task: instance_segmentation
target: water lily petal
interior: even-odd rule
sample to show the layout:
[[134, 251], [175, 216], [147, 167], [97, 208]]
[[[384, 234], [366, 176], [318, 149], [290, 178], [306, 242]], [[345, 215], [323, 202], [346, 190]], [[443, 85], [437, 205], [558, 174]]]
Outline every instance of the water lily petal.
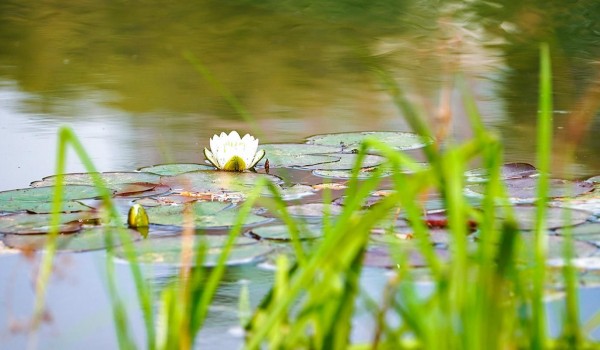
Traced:
[[220, 167], [212, 152], [206, 148], [204, 148], [204, 154], [207, 160], [214, 166], [218, 168], [220, 168]]

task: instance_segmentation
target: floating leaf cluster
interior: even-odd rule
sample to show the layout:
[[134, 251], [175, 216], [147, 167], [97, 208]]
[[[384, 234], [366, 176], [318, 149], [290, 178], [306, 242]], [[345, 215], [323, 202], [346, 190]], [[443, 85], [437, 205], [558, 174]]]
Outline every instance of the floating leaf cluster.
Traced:
[[[203, 266], [214, 266], [225, 245], [227, 233], [235, 224], [242, 204], [258, 183], [265, 182], [272, 185], [262, 191], [260, 200], [242, 224], [244, 234], [235, 241], [227, 265], [233, 265], [271, 261], [276, 253], [288, 253], [293, 258], [292, 239], [299, 238], [303, 246], [315, 245], [323, 235], [322, 224], [334, 222], [345, 210], [347, 183], [351, 177], [360, 142], [370, 136], [400, 151], [419, 149], [432, 142], [415, 134], [402, 132], [360, 132], [311, 136], [302, 144], [261, 144], [267, 155], [256, 166], [256, 172], [224, 172], [205, 164], [183, 163], [153, 165], [126, 172], [78, 173], [50, 176], [34, 182], [27, 188], [0, 192], [0, 236], [3, 249], [43, 250], [52, 229], [58, 233], [56, 246], [59, 251], [77, 252], [120, 247], [122, 235], [110, 235], [119, 228], [129, 237], [141, 263], [183, 265], [182, 231], [189, 230], [195, 233], [188, 249], [195, 254], [204, 251]], [[595, 177], [584, 181], [550, 179], [550, 207], [547, 221], [549, 265], [559, 267], [564, 236], [567, 232], [575, 238], [575, 258], [579, 267], [589, 269], [598, 267], [600, 239], [600, 181]], [[425, 261], [416, 248], [412, 226], [400, 211], [379, 222], [373, 232], [363, 263], [369, 266], [391, 268], [395, 267], [392, 251], [399, 247], [407, 253], [408, 261], [414, 267], [425, 266]], [[536, 168], [527, 163], [509, 163], [502, 166], [500, 175], [512, 203], [498, 202], [497, 218], [503, 219], [502, 205], [517, 205], [516, 220], [523, 235], [524, 253], [532, 243], [530, 231], [534, 228], [536, 191], [538, 173]], [[423, 222], [429, 229], [429, 238], [440, 258], [450, 259], [448, 223], [442, 197], [435, 192], [422, 199]], [[476, 208], [483, 197], [488, 174], [484, 169], [473, 169], [465, 173], [468, 199]], [[394, 174], [383, 156], [373, 153], [365, 156], [358, 172], [358, 180], [367, 179], [377, 171], [379, 176], [388, 177]], [[122, 227], [106, 219], [99, 185], [111, 196], [123, 218]], [[394, 191], [384, 182], [366, 198], [360, 210], [369, 210]], [[56, 228], [50, 224], [57, 179], [63, 180], [62, 200], [58, 207], [61, 214]], [[479, 242], [477, 219], [466, 223], [469, 246], [476, 246]], [[278, 200], [286, 202], [285, 213], [272, 202]], [[286, 216], [298, 224], [293, 230], [285, 221]], [[125, 259], [125, 249], [117, 248], [117, 257]], [[422, 170], [428, 169], [428, 164], [422, 163]], [[196, 261], [193, 255], [187, 263]]]

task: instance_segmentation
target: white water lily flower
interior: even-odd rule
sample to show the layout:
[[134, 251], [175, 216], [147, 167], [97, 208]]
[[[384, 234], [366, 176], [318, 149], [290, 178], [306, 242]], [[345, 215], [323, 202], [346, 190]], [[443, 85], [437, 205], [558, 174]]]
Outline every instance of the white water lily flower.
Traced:
[[242, 172], [242, 171], [253, 168], [265, 155], [265, 151], [261, 150], [257, 151], [258, 147], [258, 140], [247, 133], [242, 139], [236, 131], [232, 131], [229, 135], [223, 132], [219, 136], [215, 135], [210, 139], [210, 149], [204, 148], [204, 155], [211, 164], [221, 170]]

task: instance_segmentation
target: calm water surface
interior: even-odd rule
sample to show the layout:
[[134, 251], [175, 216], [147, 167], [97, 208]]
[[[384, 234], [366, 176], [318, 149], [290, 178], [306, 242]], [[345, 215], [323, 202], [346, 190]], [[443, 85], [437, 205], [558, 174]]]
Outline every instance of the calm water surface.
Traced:
[[[163, 162], [203, 162], [202, 149], [212, 134], [231, 129], [255, 134], [264, 142], [301, 142], [304, 137], [319, 133], [368, 130], [408, 130], [406, 123], [373, 73], [373, 63], [391, 71], [410, 98], [436, 128], [441, 111], [450, 111], [450, 138], [463, 139], [470, 135], [455, 78], [462, 75], [477, 101], [486, 125], [503, 137], [508, 161], [535, 162], [535, 119], [537, 111], [538, 43], [546, 40], [551, 46], [554, 66], [555, 124], [558, 137], [581, 107], [600, 99], [600, 3], [593, 0], [564, 3], [560, 1], [488, 2], [436, 1], [266, 1], [258, 5], [253, 2], [187, 1], [157, 5], [123, 1], [80, 1], [75, 5], [57, 1], [2, 1], [0, 7], [0, 190], [27, 187], [30, 182], [55, 173], [56, 131], [63, 124], [75, 130], [99, 171], [128, 170]], [[52, 321], [42, 329], [38, 341], [39, 348], [108, 348], [116, 345], [104, 279], [104, 256], [101, 252], [59, 256], [60, 267], [49, 294]], [[23, 348], [27, 337], [18, 330], [31, 312], [33, 263], [20, 256], [1, 256], [0, 301], [4, 316], [0, 318], [0, 348]], [[201, 343], [232, 347], [238, 341], [227, 332], [235, 324], [239, 279], [250, 274], [253, 303], [258, 301], [270, 282], [270, 273], [253, 267], [232, 270], [216, 304]], [[591, 113], [587, 132], [581, 141], [573, 166], [554, 170], [567, 176], [583, 178], [600, 174], [599, 114]], [[118, 278], [133, 318], [139, 315], [127, 266], [117, 265]], [[235, 97], [253, 118], [247, 121], [224, 97], [222, 91]], [[370, 271], [366, 285], [383, 285], [384, 271]], [[67, 161], [69, 173], [86, 170], [72, 153]], [[152, 280], [159, 284], [169, 277], [169, 271], [151, 271]], [[191, 56], [212, 74], [213, 81], [200, 74]], [[133, 322], [136, 335], [143, 340], [141, 322]], [[590, 296], [585, 305], [598, 307]], [[555, 146], [558, 152], [563, 144], [558, 138]]]

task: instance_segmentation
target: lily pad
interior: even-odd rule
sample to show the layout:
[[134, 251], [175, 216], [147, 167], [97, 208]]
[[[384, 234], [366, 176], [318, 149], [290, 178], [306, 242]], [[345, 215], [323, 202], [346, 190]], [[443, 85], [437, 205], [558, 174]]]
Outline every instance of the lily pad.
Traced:
[[156, 174], [163, 176], [169, 176], [178, 175], [184, 173], [196, 171], [201, 170], [212, 170], [216, 169], [212, 166], [202, 164], [188, 163], [175, 163], [171, 164], [162, 164], [151, 166], [139, 168], [138, 171], [151, 173]]
[[127, 183], [125, 184], [116, 184], [111, 187], [115, 190], [115, 195], [119, 197], [126, 198], [148, 197], [152, 196], [156, 196], [165, 194], [171, 191], [170, 187], [165, 185], [149, 183]]
[[[0, 202], [13, 201], [23, 201], [46, 202], [52, 202], [55, 190], [54, 186], [45, 186], [43, 187], [39, 187], [19, 189], [0, 192]], [[66, 185], [63, 187], [62, 198], [65, 201], [83, 199], [88, 199], [98, 197], [98, 192], [96, 188], [92, 186], [80, 185]]]
[[595, 176], [588, 179], [586, 181], [593, 183], [600, 184], [600, 175], [596, 176]]
[[574, 198], [558, 198], [554, 200], [551, 204], [556, 206], [567, 207], [575, 209], [585, 210], [591, 212], [595, 215], [600, 216], [600, 183], [595, 183], [593, 191], [580, 195]]
[[302, 204], [298, 205], [288, 206], [287, 209], [290, 215], [294, 216], [310, 218], [322, 218], [326, 213], [333, 216], [341, 214], [343, 208], [340, 206], [332, 204], [314, 203], [310, 203], [306, 204]]
[[[53, 204], [49, 202], [15, 201], [0, 201], [0, 211], [13, 212], [26, 211], [32, 213], [40, 214], [44, 214], [51, 213]], [[92, 208], [81, 203], [76, 201], [66, 201], [61, 203], [60, 212], [66, 213], [92, 210]]]
[[[136, 243], [137, 258], [140, 263], [173, 265], [178, 266], [182, 265], [182, 236], [172, 237], [163, 237], [141, 241]], [[265, 256], [273, 251], [273, 248], [262, 244], [258, 244], [256, 240], [244, 237], [238, 237], [228, 257], [226, 264], [228, 266], [254, 263], [262, 260]], [[193, 237], [189, 262], [194, 265], [199, 245], [203, 242], [207, 245], [206, 255], [202, 263], [203, 267], [212, 267], [216, 265], [219, 258], [222, 253], [227, 237], [222, 235], [202, 235]], [[117, 256], [121, 258], [125, 259], [124, 253], [117, 249]]]
[[[546, 253], [547, 261], [551, 262], [551, 264], [556, 264], [558, 259], [563, 261], [564, 253], [565, 237], [550, 235], [546, 237], [547, 241]], [[598, 247], [590, 243], [581, 241], [573, 241], [573, 251], [574, 255], [573, 258], [586, 258], [598, 255]], [[522, 234], [523, 247], [521, 258], [525, 260], [530, 258], [535, 245], [534, 235], [532, 233]]]
[[[72, 234], [61, 234], [56, 237], [56, 249], [60, 252], [80, 252], [105, 249], [107, 248], [106, 234], [112, 234], [112, 246], [117, 246], [122, 245], [119, 234], [114, 227], [107, 227], [99, 227], [87, 228]], [[41, 250], [45, 248], [49, 235], [7, 235], [4, 239], [5, 244], [9, 247], [24, 250]], [[134, 230], [123, 229], [133, 242], [142, 238], [141, 234]]]
[[[533, 176], [538, 174], [537, 169], [533, 165], [526, 163], [520, 163], [507, 163], [502, 165], [500, 169], [500, 175], [501, 179], [509, 179], [527, 177]], [[477, 168], [479, 169], [474, 169], [464, 172], [468, 182], [483, 182], [487, 181], [488, 174], [488, 170], [484, 168]]]
[[[160, 181], [160, 175], [144, 172], [105, 172], [103, 173], [95, 173], [101, 177], [101, 178], [108, 188], [112, 188], [116, 185], [140, 183], [153, 184], [158, 184]], [[63, 184], [82, 185], [87, 185], [94, 186], [93, 175], [90, 173], [72, 173], [63, 175]], [[35, 187], [47, 186], [54, 185], [58, 175], [52, 175], [44, 178], [40, 181], [33, 182], [31, 185]]]
[[[582, 181], [574, 181], [558, 179], [551, 179], [549, 185], [548, 198], [573, 197], [592, 191], [594, 187], [593, 183]], [[522, 178], [508, 179], [504, 181], [508, 196], [513, 199], [519, 200], [534, 201], [537, 197], [537, 186], [538, 178], [525, 177], [527, 178]], [[485, 190], [485, 185], [473, 185], [468, 187], [469, 190], [482, 196]]]
[[[0, 233], [28, 235], [29, 234], [47, 234], [51, 229], [51, 218], [52, 214], [39, 214], [17, 213], [15, 214], [0, 216]], [[60, 233], [73, 233], [80, 230], [84, 222], [90, 221], [94, 221], [98, 219], [97, 215], [89, 212], [84, 212], [80, 213], [64, 213], [60, 214], [59, 225], [58, 229]]]
[[245, 172], [241, 173], [236, 172], [216, 171], [195, 171], [174, 176], [162, 177], [161, 183], [168, 186], [177, 192], [190, 192], [212, 194], [230, 192], [239, 192], [243, 194], [249, 193], [257, 183], [263, 179], [270, 181], [276, 184], [282, 183], [282, 180], [277, 176], [260, 173]]
[[[397, 268], [398, 264], [392, 255], [388, 246], [379, 244], [380, 245], [373, 245], [368, 248], [363, 262], [365, 266], [385, 268]], [[409, 266], [416, 267], [426, 267], [427, 265], [426, 260], [413, 245], [407, 245], [405, 249], [408, 249], [407, 253], [407, 262]], [[435, 254], [442, 260], [447, 262], [450, 258], [450, 253], [447, 249], [435, 248]]]
[[166, 206], [175, 205], [179, 205], [196, 201], [200, 199], [196, 197], [188, 196], [177, 194], [170, 194], [165, 196], [151, 197], [147, 197], [138, 199], [134, 201], [135, 204], [139, 204], [145, 207]]
[[333, 153], [339, 151], [335, 147], [301, 144], [265, 144], [258, 147], [266, 151], [266, 156], [259, 164], [262, 168], [268, 158], [270, 168], [287, 168], [302, 167], [338, 161], [339, 157]]
[[[112, 191], [114, 195], [122, 196], [126, 197], [131, 196], [156, 195], [164, 193], [170, 190], [170, 188], [159, 185], [160, 181], [160, 176], [156, 174], [141, 172], [107, 172], [103, 173], [96, 173], [102, 180], [108, 189]], [[72, 173], [63, 175], [63, 183], [70, 185], [82, 185], [95, 186], [92, 173]], [[31, 184], [32, 187], [53, 186], [57, 179], [57, 175], [53, 175], [45, 178], [40, 181], [36, 181]]]
[[[300, 167], [299, 168], [307, 170], [349, 170], [353, 168], [357, 160], [358, 154], [337, 154], [336, 156], [339, 160], [332, 162]], [[384, 163], [387, 159], [383, 157], [375, 155], [366, 155], [363, 159], [361, 165], [362, 168], [369, 168], [377, 166]]]
[[[188, 206], [192, 216], [193, 224], [196, 229], [210, 229], [225, 228], [233, 226], [237, 219], [238, 211], [234, 209], [226, 209], [232, 206], [221, 202], [195, 202], [187, 205], [149, 207], [147, 213], [151, 224], [175, 226], [184, 226], [186, 218], [185, 210]], [[244, 221], [244, 225], [249, 225], [270, 222], [272, 218], [267, 218], [259, 215], [249, 214]]]
[[[292, 239], [289, 227], [286, 225], [275, 225], [273, 226], [263, 226], [254, 228], [246, 233], [248, 236], [258, 239], [282, 241], [291, 241]], [[302, 240], [313, 239], [318, 238], [323, 236], [321, 226], [317, 225], [306, 225], [299, 228], [298, 237]]]
[[307, 138], [307, 143], [310, 144], [338, 147], [343, 151], [349, 151], [358, 148], [363, 140], [367, 138], [375, 138], [379, 141], [383, 142], [392, 147], [399, 150], [408, 150], [422, 148], [434, 141], [430, 139], [410, 132], [397, 132], [376, 131], [372, 132], [357, 132], [330, 134], [316, 135]]
[[[585, 211], [568, 208], [554, 207], [547, 207], [547, 216], [545, 220], [545, 225], [547, 229], [555, 229], [568, 226], [572, 226], [582, 224], [592, 217], [591, 213]], [[514, 209], [515, 218], [521, 230], [535, 230], [536, 214], [537, 209], [535, 206], [527, 205], [517, 205]], [[501, 219], [506, 217], [503, 210], [497, 210], [497, 217]]]
[[[284, 201], [288, 201], [300, 199], [309, 196], [314, 195], [316, 191], [311, 186], [300, 184], [296, 184], [289, 187], [281, 188], [279, 191], [279, 195]], [[270, 197], [272, 194], [269, 190], [265, 189], [263, 194]]]

